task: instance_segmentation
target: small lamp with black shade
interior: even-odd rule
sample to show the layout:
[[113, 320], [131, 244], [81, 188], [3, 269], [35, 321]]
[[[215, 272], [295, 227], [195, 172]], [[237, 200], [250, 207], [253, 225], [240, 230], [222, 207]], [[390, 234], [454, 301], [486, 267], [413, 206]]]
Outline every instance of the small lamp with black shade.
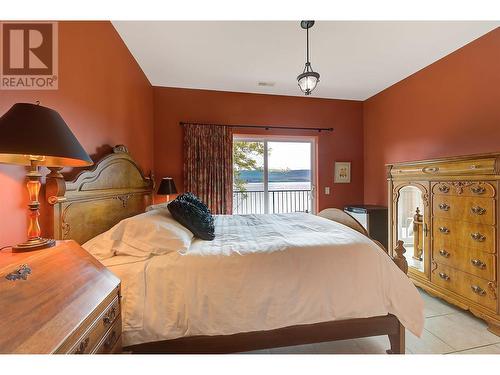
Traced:
[[170, 194], [177, 194], [177, 191], [173, 178], [169, 177], [164, 177], [162, 179], [157, 192], [158, 195], [166, 195], [167, 197], [167, 203], [170, 199]]
[[0, 163], [29, 166], [27, 187], [30, 201], [28, 205], [30, 213], [29, 217], [28, 238], [26, 242], [13, 246], [13, 251], [18, 252], [36, 250], [55, 246], [55, 240], [41, 237], [41, 229], [38, 221], [40, 204], [38, 200], [41, 184], [41, 174], [39, 170], [39, 166], [56, 167], [82, 167], [92, 165], [92, 161], [60, 115], [57, 111], [37, 104], [25, 103], [15, 103], [0, 119]]

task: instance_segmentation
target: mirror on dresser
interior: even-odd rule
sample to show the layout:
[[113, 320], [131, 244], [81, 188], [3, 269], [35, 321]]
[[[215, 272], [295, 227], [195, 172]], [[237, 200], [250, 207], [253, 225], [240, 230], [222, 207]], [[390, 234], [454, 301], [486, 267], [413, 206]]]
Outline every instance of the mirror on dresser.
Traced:
[[426, 192], [418, 185], [402, 185], [396, 191], [394, 217], [393, 221], [395, 226], [394, 231], [395, 236], [394, 241], [402, 240], [406, 251], [405, 256], [410, 270], [425, 275], [428, 255], [428, 251], [426, 243], [428, 234], [427, 212], [427, 208], [424, 203], [423, 196]]

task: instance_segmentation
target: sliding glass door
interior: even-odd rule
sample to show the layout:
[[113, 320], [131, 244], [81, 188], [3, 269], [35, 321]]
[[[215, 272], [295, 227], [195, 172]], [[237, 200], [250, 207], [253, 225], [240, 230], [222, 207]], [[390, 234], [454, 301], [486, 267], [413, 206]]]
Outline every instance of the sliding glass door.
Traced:
[[267, 138], [239, 137], [235, 136], [233, 144], [233, 172], [234, 176], [233, 191], [233, 213], [240, 214], [282, 213], [301, 212], [314, 212], [314, 180], [315, 172], [314, 167], [315, 143], [313, 138]]
[[255, 141], [247, 139], [239, 139], [235, 138], [233, 141], [233, 214], [243, 214], [247, 213], [258, 214], [266, 213], [267, 206], [265, 193], [267, 184], [267, 174], [264, 173], [267, 162], [266, 145], [264, 141]]

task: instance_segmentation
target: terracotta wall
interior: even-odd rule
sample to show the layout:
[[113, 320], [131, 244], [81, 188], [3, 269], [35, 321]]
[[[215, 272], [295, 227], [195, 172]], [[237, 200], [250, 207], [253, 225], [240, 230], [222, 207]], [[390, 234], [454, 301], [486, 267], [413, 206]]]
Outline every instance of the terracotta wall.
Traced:
[[[41, 104], [56, 109], [60, 113], [88, 153], [95, 158], [109, 150], [108, 145], [125, 144], [144, 170], [149, 173], [153, 166], [153, 90], [145, 76], [113, 27], [110, 22], [59, 22], [59, 89], [54, 91], [10, 91], [0, 90], [0, 114], [4, 114], [15, 102], [32, 102], [39, 100]], [[27, 193], [24, 186], [24, 168], [19, 166], [0, 165], [0, 246], [17, 243], [25, 239], [26, 233], [26, 213]]]
[[[182, 191], [182, 132], [179, 121], [308, 127], [335, 127], [335, 132], [318, 135], [318, 186], [319, 208], [340, 207], [349, 203], [386, 204], [385, 163], [500, 150], [500, 68], [500, 29], [495, 30], [364, 102], [184, 89], [152, 87], [113, 27], [109, 22], [60, 22], [59, 27], [59, 89], [55, 91], [0, 91], [0, 113], [4, 113], [15, 102], [33, 102], [37, 100], [59, 111], [89, 154], [96, 158], [108, 151], [110, 145], [125, 143], [147, 173], [154, 167], [157, 178], [172, 176]], [[3, 201], [0, 207], [0, 246], [15, 243], [25, 238], [27, 196], [24, 186], [24, 168], [16, 166], [0, 165], [0, 193]], [[334, 161], [352, 161], [352, 184], [333, 184]], [[283, 135], [287, 134], [317, 136], [313, 131], [262, 131], [263, 134]], [[324, 186], [331, 186], [331, 195], [324, 195]]]
[[[362, 102], [298, 97], [253, 94], [199, 90], [154, 87], [155, 116], [154, 141], [156, 177], [170, 176], [174, 178], [177, 186], [182, 192], [183, 172], [182, 128], [178, 125], [180, 121], [227, 124], [267, 125], [309, 127], [335, 127], [334, 133], [322, 133], [318, 137], [318, 166], [319, 208], [332, 207], [341, 207], [350, 203], [361, 203], [363, 199], [363, 141]], [[335, 161], [352, 161], [352, 182], [348, 184], [333, 184], [333, 170]], [[263, 131], [262, 134], [319, 135], [315, 132], [303, 131]], [[324, 186], [331, 186], [331, 195], [324, 195]]]
[[364, 193], [365, 203], [382, 204], [387, 203], [387, 190], [385, 169], [384, 164], [401, 161], [408, 161], [438, 157], [500, 151], [500, 27], [378, 94], [364, 102], [364, 145], [365, 169], [364, 178], [365, 184]]

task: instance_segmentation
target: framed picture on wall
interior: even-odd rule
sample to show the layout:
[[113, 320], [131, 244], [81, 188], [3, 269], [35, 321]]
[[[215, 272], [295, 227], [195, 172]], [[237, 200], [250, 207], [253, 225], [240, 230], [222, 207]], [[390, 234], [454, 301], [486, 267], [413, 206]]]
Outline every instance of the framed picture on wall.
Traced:
[[334, 183], [350, 183], [351, 181], [351, 162], [335, 162], [334, 181]]

